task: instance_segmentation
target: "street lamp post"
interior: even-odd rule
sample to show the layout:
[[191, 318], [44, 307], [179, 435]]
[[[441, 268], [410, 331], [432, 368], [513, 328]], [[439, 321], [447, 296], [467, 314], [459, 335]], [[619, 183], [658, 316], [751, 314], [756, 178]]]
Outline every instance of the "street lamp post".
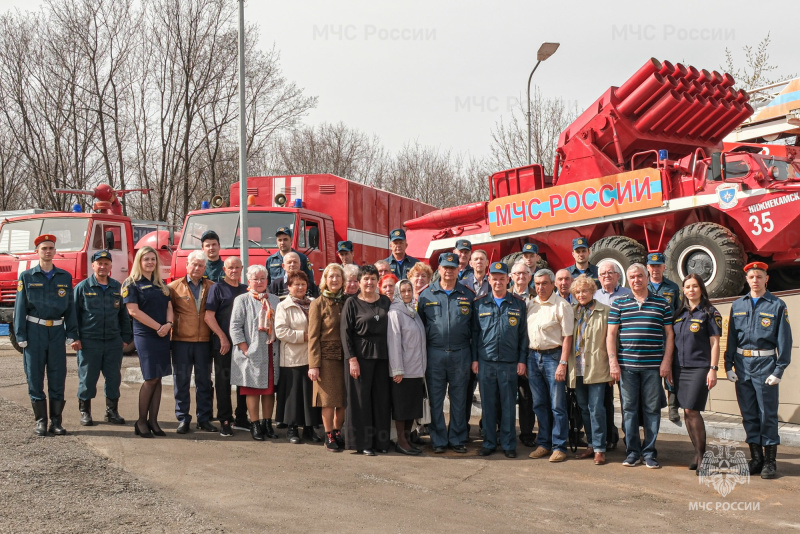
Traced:
[[527, 125], [528, 129], [527, 150], [527, 155], [528, 165], [532, 164], [531, 155], [531, 103], [530, 88], [532, 77], [541, 62], [547, 59], [554, 54], [561, 43], [549, 43], [545, 42], [540, 47], [537, 53], [537, 62], [530, 74], [527, 86]]

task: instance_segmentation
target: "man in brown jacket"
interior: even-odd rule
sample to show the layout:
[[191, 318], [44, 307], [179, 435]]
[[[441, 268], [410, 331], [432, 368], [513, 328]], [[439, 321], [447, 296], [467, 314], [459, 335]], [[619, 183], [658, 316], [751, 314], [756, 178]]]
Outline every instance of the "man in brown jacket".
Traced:
[[172, 358], [176, 417], [179, 422], [177, 434], [187, 434], [190, 429], [191, 415], [190, 382], [193, 368], [195, 373], [197, 413], [197, 428], [209, 432], [218, 432], [217, 428], [210, 423], [213, 405], [213, 391], [211, 385], [212, 360], [210, 350], [210, 329], [204, 320], [206, 299], [213, 282], [203, 277], [208, 259], [202, 251], [197, 250], [190, 253], [187, 259], [187, 276], [169, 283], [170, 293], [174, 314], [174, 323], [172, 337]]

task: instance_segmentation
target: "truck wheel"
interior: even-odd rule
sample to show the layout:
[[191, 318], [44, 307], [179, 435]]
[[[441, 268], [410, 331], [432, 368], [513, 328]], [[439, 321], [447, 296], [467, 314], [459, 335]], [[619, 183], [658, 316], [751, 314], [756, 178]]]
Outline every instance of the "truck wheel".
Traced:
[[635, 263], [644, 263], [646, 254], [645, 248], [637, 241], [631, 238], [623, 236], [608, 236], [599, 240], [592, 245], [589, 260], [591, 264], [596, 265], [604, 261], [609, 261], [615, 264], [621, 272], [620, 281], [620, 286], [627, 286], [626, 273], [629, 266]]
[[11, 344], [18, 352], [22, 353], [23, 349], [18, 345], [15, 335], [13, 326], [12, 322], [10, 325], [9, 323], [9, 339]]
[[[517, 259], [522, 258], [522, 252], [514, 252], [502, 258], [500, 261], [504, 263], [508, 266], [510, 273], [513, 266]], [[540, 260], [536, 267], [536, 270], [549, 268], [548, 266], [548, 262], [540, 257]], [[532, 277], [535, 273], [531, 273]]]
[[680, 285], [687, 275], [693, 273], [699, 274], [704, 281], [710, 298], [721, 298], [739, 295], [745, 283], [745, 274], [743, 270], [746, 259], [743, 247], [735, 234], [728, 229], [716, 223], [701, 222], [686, 226], [677, 232], [669, 242], [665, 251], [668, 277]]

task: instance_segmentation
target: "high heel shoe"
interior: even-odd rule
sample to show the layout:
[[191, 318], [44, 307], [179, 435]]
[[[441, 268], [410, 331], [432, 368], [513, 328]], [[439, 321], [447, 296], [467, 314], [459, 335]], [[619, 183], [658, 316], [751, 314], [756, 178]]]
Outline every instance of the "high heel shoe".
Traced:
[[143, 438], [153, 438], [153, 435], [149, 430], [145, 432], [140, 431], [138, 424], [138, 420], [134, 425], [135, 435], [140, 436]]
[[159, 427], [157, 427], [157, 423], [155, 424], [151, 424], [148, 420], [147, 425], [152, 434], [156, 436], [162, 437], [166, 436], [166, 433]]

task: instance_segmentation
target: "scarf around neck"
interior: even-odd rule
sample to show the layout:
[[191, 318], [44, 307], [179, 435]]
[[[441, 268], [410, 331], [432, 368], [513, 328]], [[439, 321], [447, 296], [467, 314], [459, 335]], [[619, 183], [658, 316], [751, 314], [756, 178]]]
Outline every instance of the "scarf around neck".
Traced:
[[258, 330], [266, 332], [271, 342], [274, 336], [274, 311], [269, 302], [269, 293], [267, 292], [260, 293], [250, 290], [252, 297], [261, 303], [261, 308], [258, 315]]

